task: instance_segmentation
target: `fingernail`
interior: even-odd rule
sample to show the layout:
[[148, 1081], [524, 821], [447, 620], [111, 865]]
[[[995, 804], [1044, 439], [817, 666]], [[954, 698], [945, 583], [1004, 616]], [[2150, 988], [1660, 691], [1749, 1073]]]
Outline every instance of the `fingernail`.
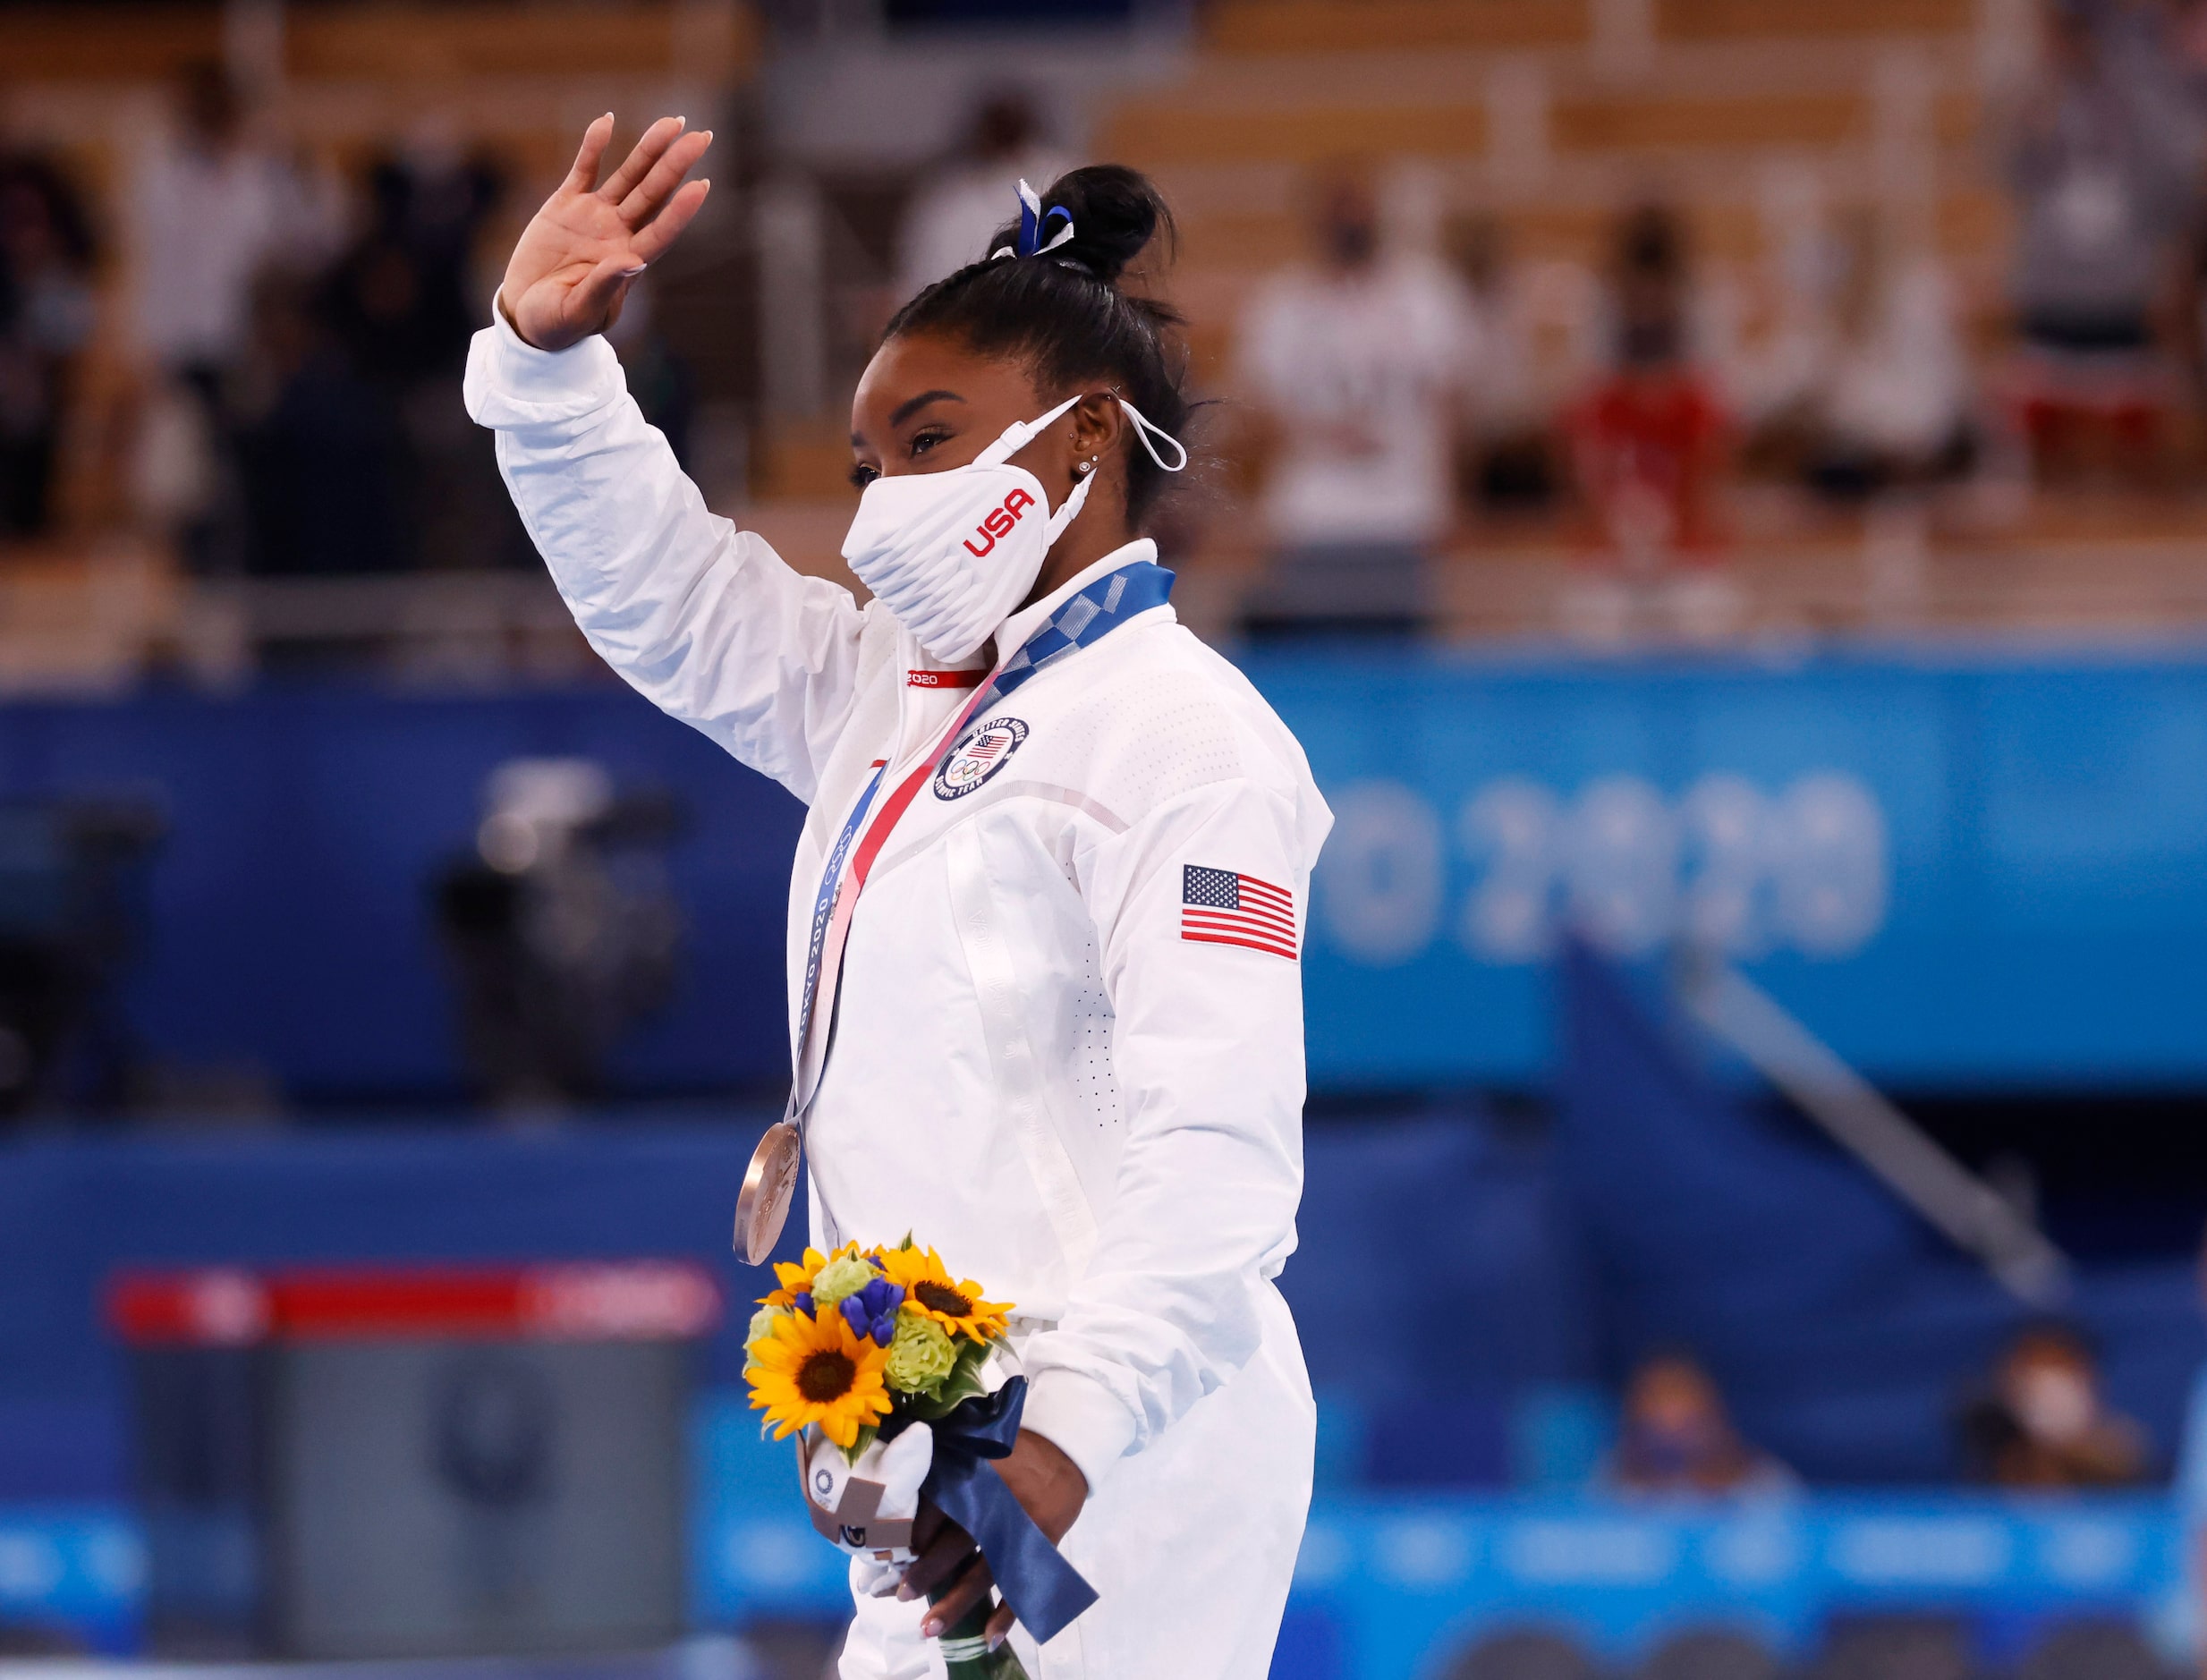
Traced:
[[1000, 1648], [1007, 1635], [1001, 1633], [992, 1633], [988, 1637], [986, 1649], [992, 1653]]
[[900, 1601], [911, 1601], [918, 1596], [915, 1591], [907, 1583], [900, 1583], [896, 1591], [896, 1597]]
[[939, 1637], [943, 1630], [943, 1623], [938, 1618], [930, 1617], [923, 1621], [921, 1630], [923, 1637], [932, 1639]]
[[640, 264], [634, 267], [623, 270], [622, 273], [624, 277], [633, 277], [644, 272], [646, 265]]

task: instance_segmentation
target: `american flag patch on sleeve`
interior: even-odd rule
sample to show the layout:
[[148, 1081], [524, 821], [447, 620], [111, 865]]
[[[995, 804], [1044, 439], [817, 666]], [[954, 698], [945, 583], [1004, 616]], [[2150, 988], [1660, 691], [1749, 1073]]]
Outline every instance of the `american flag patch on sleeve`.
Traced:
[[1182, 936], [1187, 941], [1241, 946], [1294, 960], [1297, 956], [1294, 906], [1290, 892], [1254, 877], [1226, 870], [1190, 865], [1184, 867]]

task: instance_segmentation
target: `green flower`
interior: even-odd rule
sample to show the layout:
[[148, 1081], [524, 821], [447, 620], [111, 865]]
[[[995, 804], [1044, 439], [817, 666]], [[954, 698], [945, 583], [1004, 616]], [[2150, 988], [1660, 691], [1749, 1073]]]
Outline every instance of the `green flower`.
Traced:
[[890, 1387], [908, 1393], [925, 1394], [936, 1388], [949, 1376], [958, 1361], [958, 1350], [951, 1336], [933, 1320], [911, 1312], [900, 1313], [887, 1360], [886, 1375]]
[[782, 1310], [761, 1305], [753, 1314], [744, 1337], [746, 1353], [745, 1369], [747, 1372], [754, 1367], [756, 1361], [751, 1351], [751, 1345], [771, 1335], [773, 1324]]
[[824, 1314], [836, 1306], [845, 1299], [860, 1292], [879, 1274], [870, 1261], [854, 1255], [833, 1259], [815, 1275], [811, 1289], [816, 1314]]

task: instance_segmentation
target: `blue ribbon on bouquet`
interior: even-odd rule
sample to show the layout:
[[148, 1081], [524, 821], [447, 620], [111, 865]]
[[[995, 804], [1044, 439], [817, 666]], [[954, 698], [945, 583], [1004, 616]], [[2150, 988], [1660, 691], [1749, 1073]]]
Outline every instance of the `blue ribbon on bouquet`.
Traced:
[[1047, 1642], [1098, 1600], [1098, 1593], [1040, 1531], [1006, 1484], [983, 1461], [1008, 1457], [1017, 1436], [1027, 1384], [1019, 1375], [992, 1395], [970, 1399], [929, 1426], [933, 1435], [933, 1464], [920, 1491], [972, 1537], [988, 1562], [996, 1584], [1023, 1625], [1040, 1642]]

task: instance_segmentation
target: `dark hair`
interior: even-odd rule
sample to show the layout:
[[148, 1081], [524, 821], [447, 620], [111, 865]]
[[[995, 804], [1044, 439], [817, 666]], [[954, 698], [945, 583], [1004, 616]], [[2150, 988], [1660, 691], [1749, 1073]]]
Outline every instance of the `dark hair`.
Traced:
[[[1156, 299], [1122, 289], [1119, 277], [1160, 236], [1168, 257], [1177, 237], [1170, 211], [1151, 182], [1134, 170], [1117, 165], [1091, 165], [1063, 175], [1041, 195], [1043, 237], [1048, 239], [1071, 217], [1073, 239], [1045, 254], [995, 259], [988, 253], [1017, 243], [1016, 221], [998, 231], [980, 259], [922, 290], [889, 321], [884, 339], [922, 334], [953, 337], [980, 354], [1022, 361], [1045, 389], [1062, 390], [1091, 380], [1108, 383], [1155, 426], [1178, 437], [1192, 409], [1184, 389], [1187, 362], [1177, 313]], [[1128, 520], [1138, 527], [1169, 480], [1137, 439], [1130, 439], [1126, 470]]]

